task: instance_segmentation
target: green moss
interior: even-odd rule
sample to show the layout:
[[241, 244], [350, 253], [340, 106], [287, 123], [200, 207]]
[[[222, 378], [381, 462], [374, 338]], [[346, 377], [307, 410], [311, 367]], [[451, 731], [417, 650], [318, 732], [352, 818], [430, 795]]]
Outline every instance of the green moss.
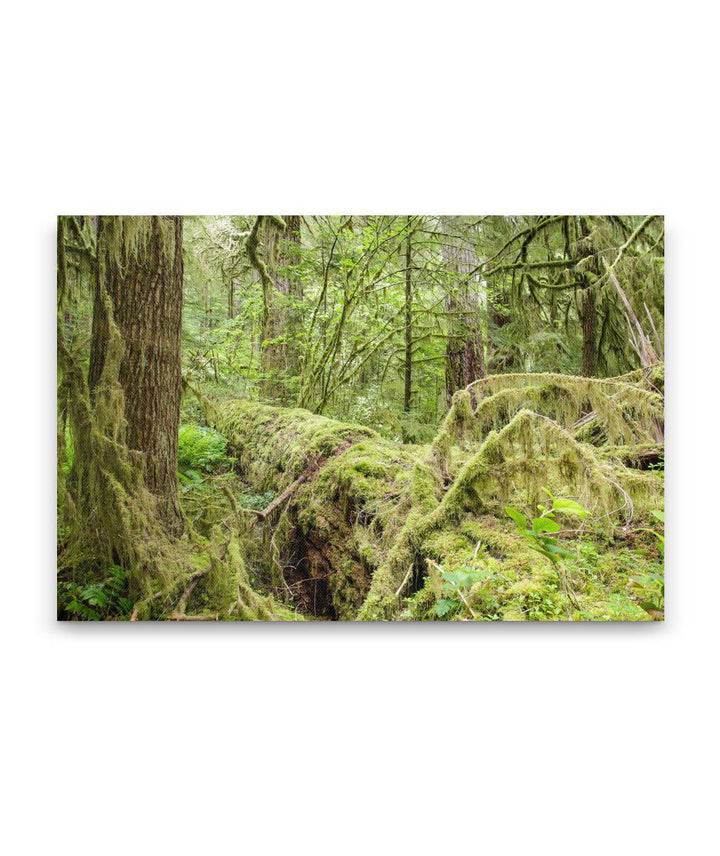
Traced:
[[490, 376], [475, 383], [473, 389], [480, 399], [473, 417], [473, 430], [478, 438], [507, 424], [516, 413], [525, 409], [547, 416], [567, 430], [579, 430], [590, 425], [601, 434], [604, 440], [615, 445], [643, 442], [654, 442], [658, 424], [663, 418], [663, 402], [661, 394], [653, 388], [622, 378], [598, 379], [546, 373], [542, 374], [514, 374]]
[[[200, 573], [202, 579], [193, 592], [194, 604], [202, 614], [209, 610], [227, 618], [234, 606], [239, 618], [275, 619], [280, 615], [273, 600], [259, 594], [251, 587], [237, 541], [211, 529], [211, 540], [202, 537], [189, 525], [185, 538], [169, 535], [158, 514], [157, 499], [145, 488], [143, 455], [128, 449], [125, 443], [124, 397], [118, 378], [124, 346], [114, 318], [112, 303], [105, 292], [104, 297], [109, 329], [106, 357], [92, 402], [80, 358], [66, 346], [60, 327], [58, 333], [59, 400], [67, 407], [69, 432], [72, 438], [73, 458], [70, 468], [59, 467], [60, 527], [66, 534], [58, 558], [58, 576], [91, 579], [97, 569], [114, 565], [124, 568], [137, 619], [162, 618], [173, 612], [187, 586]], [[143, 240], [140, 226], [128, 246]], [[117, 228], [136, 228], [120, 223]], [[113, 261], [124, 263], [125, 257]]]
[[[610, 604], [625, 584], [614, 576], [603, 584], [570, 567], [568, 581], [504, 525], [504, 504], [511, 502], [531, 513], [545, 497], [543, 489], [574, 498], [591, 510], [590, 522], [584, 528], [596, 541], [612, 539], [618, 518], [628, 522], [647, 508], [661, 507], [662, 481], [656, 474], [628, 469], [609, 441], [646, 439], [662, 411], [661, 399], [655, 389], [621, 379], [599, 380], [551, 375], [521, 375], [487, 379], [478, 390], [478, 406], [473, 412], [467, 391], [458, 392], [431, 448], [393, 445], [362, 426], [347, 425], [299, 410], [281, 410], [243, 401], [219, 404], [216, 427], [229, 437], [245, 476], [256, 488], [284, 489], [315, 460], [316, 472], [296, 492], [287, 506], [295, 531], [315, 544], [312, 561], [325, 569], [336, 615], [364, 620], [427, 616], [437, 596], [437, 581], [426, 567], [428, 559], [448, 570], [465, 566], [483, 568], [488, 578], [470, 593], [480, 618], [547, 619], [578, 617], [594, 597]], [[577, 427], [578, 417], [592, 406], [595, 428]], [[576, 594], [579, 610], [569, 609], [566, 585]], [[582, 431], [592, 443], [579, 441]]]

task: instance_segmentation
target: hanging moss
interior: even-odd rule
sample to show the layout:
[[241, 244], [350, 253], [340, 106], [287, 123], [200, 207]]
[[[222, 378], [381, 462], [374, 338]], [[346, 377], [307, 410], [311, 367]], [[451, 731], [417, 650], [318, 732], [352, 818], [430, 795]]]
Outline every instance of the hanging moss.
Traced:
[[658, 422], [663, 419], [663, 402], [660, 393], [641, 384], [629, 382], [621, 378], [601, 379], [552, 374], [492, 375], [473, 384], [479, 402], [473, 416], [473, 428], [479, 440], [489, 431], [506, 424], [515, 413], [522, 409], [529, 409], [549, 417], [567, 429], [579, 430], [592, 423], [592, 430], [600, 433], [604, 441], [615, 445], [654, 441]]
[[[170, 536], [157, 514], [157, 500], [144, 485], [144, 455], [126, 448], [123, 390], [118, 380], [124, 345], [114, 320], [110, 298], [104, 293], [109, 329], [107, 351], [100, 379], [92, 402], [80, 358], [67, 347], [58, 324], [59, 403], [67, 412], [67, 422], [58, 419], [59, 510], [65, 536], [58, 559], [59, 575], [93, 577], [99, 570], [119, 564], [127, 573], [130, 597], [135, 603], [134, 615], [139, 619], [160, 618], [169, 615], [188, 585], [203, 577], [196, 598], [204, 591], [203, 608], [227, 616], [235, 603], [237, 618], [266, 620], [291, 617], [271, 600], [256, 593], [250, 586], [238, 547], [233, 538], [220, 550], [220, 533], [214, 530], [210, 542], [189, 530], [185, 539]], [[63, 453], [65, 429], [72, 435], [74, 455], [66, 476]]]
[[465, 390], [458, 390], [453, 396], [451, 406], [442, 422], [431, 447], [431, 455], [436, 465], [446, 478], [449, 474], [450, 455], [454, 446], [464, 441], [473, 424], [473, 413], [471, 399], [469, 392]]
[[116, 216], [104, 218], [102, 243], [105, 254], [101, 253], [98, 259], [103, 280], [104, 280], [104, 265], [113, 266], [123, 272], [131, 262], [144, 258], [153, 239], [155, 230], [160, 230], [161, 236], [159, 243], [162, 246], [175, 246], [175, 228], [174, 218], [158, 216]]

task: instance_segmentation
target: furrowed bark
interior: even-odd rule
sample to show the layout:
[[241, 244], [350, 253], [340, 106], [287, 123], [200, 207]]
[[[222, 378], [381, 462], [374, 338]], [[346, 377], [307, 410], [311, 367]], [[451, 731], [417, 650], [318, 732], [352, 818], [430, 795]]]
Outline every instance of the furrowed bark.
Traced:
[[145, 484], [158, 499], [159, 513], [171, 533], [180, 534], [184, 527], [179, 506], [177, 476], [177, 450], [181, 392], [180, 352], [182, 313], [182, 219], [178, 217], [154, 217], [100, 217], [98, 227], [98, 276], [96, 285], [89, 381], [91, 392], [98, 385], [106, 359], [109, 333], [104, 294], [109, 298], [124, 347], [119, 376], [124, 396], [125, 441], [129, 449], [143, 452], [145, 464]]

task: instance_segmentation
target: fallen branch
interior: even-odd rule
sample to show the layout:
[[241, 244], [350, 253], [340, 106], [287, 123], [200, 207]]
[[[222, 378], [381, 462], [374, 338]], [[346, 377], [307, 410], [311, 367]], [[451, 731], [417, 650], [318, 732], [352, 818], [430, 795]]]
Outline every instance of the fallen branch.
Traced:
[[[645, 333], [613, 269], [617, 261], [611, 266], [603, 259], [606, 270], [606, 274], [614, 286], [620, 298], [625, 310], [627, 323], [629, 328], [631, 345], [636, 352], [641, 362], [641, 367], [646, 368], [658, 364], [659, 360], [649, 336]], [[633, 326], [637, 332], [636, 336]]]
[[134, 605], [129, 621], [137, 621], [140, 607], [144, 602], [155, 600], [161, 597], [165, 593], [162, 591], [156, 593], [152, 596], [144, 600], [138, 602]]
[[191, 595], [201, 578], [208, 572], [209, 568], [199, 572], [193, 576], [180, 598], [176, 606], [176, 614], [185, 614], [188, 601]]
[[301, 475], [284, 490], [263, 510], [247, 509], [241, 509], [256, 515], [255, 519], [251, 522], [249, 528], [251, 529], [260, 521], [266, 519], [296, 491], [298, 487], [306, 481], [317, 470], [319, 458], [315, 457]]
[[403, 580], [398, 588], [395, 593], [395, 597], [399, 597], [401, 593], [408, 581], [415, 565], [411, 564]]

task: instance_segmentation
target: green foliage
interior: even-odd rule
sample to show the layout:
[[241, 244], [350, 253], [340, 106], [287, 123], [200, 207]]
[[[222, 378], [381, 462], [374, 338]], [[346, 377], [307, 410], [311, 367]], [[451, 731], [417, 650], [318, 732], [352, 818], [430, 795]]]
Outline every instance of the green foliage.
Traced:
[[437, 599], [435, 606], [435, 615], [440, 618], [467, 617], [474, 619], [478, 618], [477, 608], [481, 607], [486, 610], [491, 605], [497, 605], [491, 593], [486, 588], [486, 584], [490, 582], [495, 578], [495, 574], [486, 567], [474, 565], [462, 565], [453, 570], [447, 570], [434, 563], [441, 576], [441, 591], [443, 596]]
[[253, 493], [243, 493], [239, 498], [239, 505], [244, 508], [259, 510], [266, 508], [272, 501], [275, 497], [275, 492], [271, 490], [259, 494]]
[[[665, 595], [664, 572], [647, 572], [634, 575], [629, 581], [629, 587], [639, 601], [639, 605], [654, 619], [660, 619], [664, 617]], [[664, 556], [664, 535], [653, 529], [642, 529], [638, 530], [652, 534], [657, 540], [661, 556]], [[664, 512], [660, 510], [652, 510], [651, 515], [664, 525]]]
[[564, 547], [555, 535], [561, 531], [561, 525], [555, 518], [555, 514], [563, 514], [582, 519], [587, 516], [587, 511], [577, 502], [569, 498], [555, 497], [549, 490], [543, 489], [551, 501], [551, 506], [537, 505], [542, 514], [529, 521], [523, 514], [511, 507], [506, 508], [507, 515], [515, 522], [517, 531], [526, 541], [530, 549], [540, 554], [550, 561], [556, 570], [558, 578], [570, 604], [577, 610], [580, 605], [563, 566], [563, 560], [572, 558], [573, 554]]
[[128, 618], [132, 608], [132, 601], [126, 596], [127, 588], [127, 576], [125, 570], [118, 566], [111, 566], [99, 581], [95, 580], [83, 584], [72, 581], [60, 582], [58, 586], [58, 602], [61, 612], [66, 614], [70, 619], [92, 621]]
[[561, 524], [554, 518], [557, 513], [583, 518], [587, 517], [587, 511], [578, 503], [571, 499], [553, 496], [546, 488], [545, 490], [552, 502], [551, 507], [537, 506], [541, 513], [539, 517], [534, 518], [529, 522], [525, 515], [511, 507], [506, 507], [506, 513], [515, 522], [518, 534], [524, 537], [531, 548], [547, 558], [556, 566], [561, 559], [572, 557], [573, 554], [563, 547], [554, 534], [561, 531]]
[[665, 592], [664, 575], [657, 573], [646, 573], [633, 576], [629, 582], [629, 588], [638, 599], [640, 607], [652, 617], [658, 619], [664, 617]]
[[[650, 532], [657, 538], [662, 552], [664, 553], [664, 545], [665, 547], [664, 535], [654, 530], [645, 530]], [[659, 510], [652, 510], [651, 513], [657, 520], [664, 524], [664, 512]]]
[[213, 472], [227, 465], [231, 460], [227, 455], [227, 439], [212, 428], [195, 424], [185, 424], [180, 426], [178, 442], [178, 456], [179, 476], [182, 483], [186, 485], [201, 481], [203, 473]]

